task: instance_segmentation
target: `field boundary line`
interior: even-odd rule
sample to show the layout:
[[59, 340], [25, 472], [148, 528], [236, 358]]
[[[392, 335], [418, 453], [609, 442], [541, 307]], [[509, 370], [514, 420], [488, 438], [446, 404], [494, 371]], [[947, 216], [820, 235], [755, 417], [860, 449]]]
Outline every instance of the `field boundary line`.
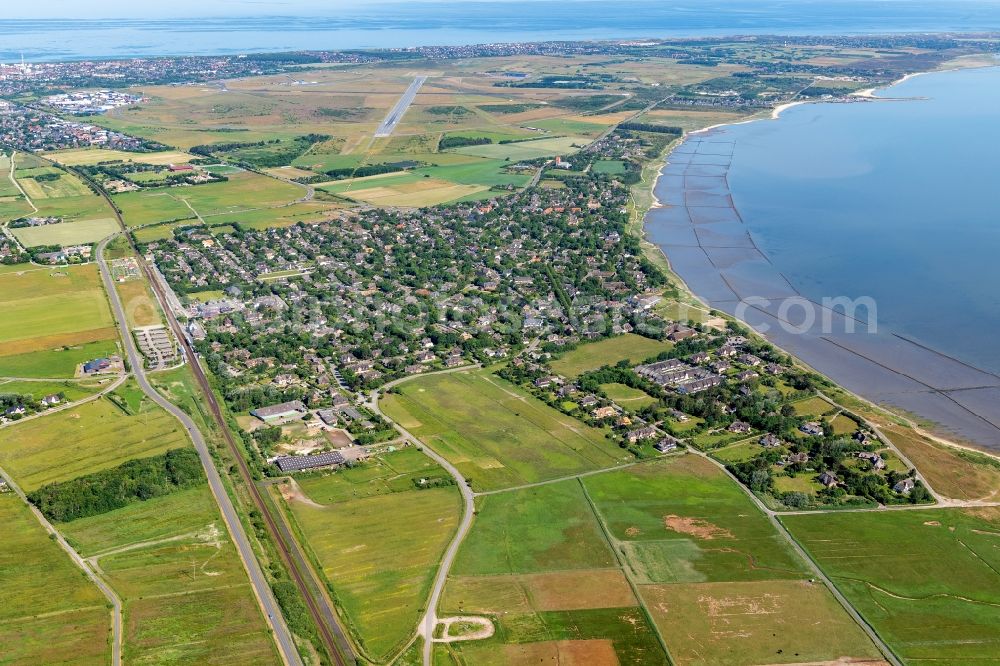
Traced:
[[638, 587], [630, 572], [630, 567], [620, 554], [616, 545], [617, 541], [611, 534], [603, 518], [592, 499], [582, 479], [577, 479], [584, 497], [591, 512], [598, 524], [605, 542], [608, 546], [619, 565], [619, 569], [624, 576], [630, 587], [638, 605], [657, 638], [660, 645], [663, 650], [669, 664], [677, 664], [674, 659], [664, 638], [644, 602], [639, 592]]
[[691, 453], [703, 457], [717, 467], [750, 498], [753, 504], [762, 512], [808, 566], [817, 578], [823, 582], [847, 613], [865, 633], [892, 666], [903, 666], [900, 660], [862, 615], [854, 607], [806, 550], [791, 533], [781, 521], [778, 513], [770, 509], [748, 488], [742, 483], [720, 462], [703, 452], [690, 449]]
[[13, 491], [27, 506], [36, 519], [61, 548], [108, 600], [111, 606], [112, 632], [112, 653], [111, 658], [112, 666], [121, 666], [122, 642], [122, 600], [115, 591], [66, 540], [63, 536], [48, 520], [41, 511], [30, 502], [22, 488], [17, 484], [6, 470], [0, 467], [0, 473]]

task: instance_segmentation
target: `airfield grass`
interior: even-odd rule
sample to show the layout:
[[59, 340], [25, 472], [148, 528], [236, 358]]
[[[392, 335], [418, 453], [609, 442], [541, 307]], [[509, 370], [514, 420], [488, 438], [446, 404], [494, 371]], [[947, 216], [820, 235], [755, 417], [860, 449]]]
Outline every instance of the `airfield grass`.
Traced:
[[497, 143], [462, 147], [454, 149], [456, 153], [486, 158], [516, 161], [571, 154], [576, 152], [589, 141], [585, 138], [573, 136], [530, 140], [504, 144]]
[[246, 211], [259, 208], [271, 208], [290, 203], [302, 197], [305, 191], [300, 187], [277, 179], [249, 172], [240, 172], [229, 175], [226, 182], [206, 183], [190, 187], [160, 188], [123, 193], [113, 197], [130, 227], [186, 219], [196, 217], [185, 201], [202, 216]]
[[570, 351], [551, 363], [554, 372], [567, 377], [574, 378], [587, 371], [599, 369], [604, 366], [613, 366], [624, 359], [634, 364], [642, 362], [672, 348], [672, 344], [629, 333], [624, 335], [582, 345]]
[[884, 431], [894, 444], [920, 471], [932, 488], [946, 497], [964, 500], [995, 500], [1000, 492], [1000, 462], [979, 453], [954, 449], [938, 443], [907, 428], [896, 426], [887, 426]]
[[600, 532], [600, 526], [587, 504], [578, 481], [572, 479], [536, 487], [477, 497], [476, 503], [477, 514], [470, 532], [459, 551], [452, 572], [457, 576], [520, 574], [556, 571], [602, 569], [614, 566], [615, 560]]
[[26, 491], [32, 491], [46, 484], [66, 480], [116, 466], [128, 460], [156, 455], [171, 449], [188, 446], [188, 440], [180, 425], [166, 412], [149, 404], [138, 414], [129, 416], [104, 397], [92, 402], [40, 419], [14, 425], [0, 431], [0, 464], [10, 472]]
[[680, 666], [742, 666], [747, 664], [814, 663], [833, 663], [840, 659], [881, 661], [879, 651], [822, 584], [799, 580], [748, 581], [639, 586], [640, 593], [670, 650], [674, 663]]
[[20, 273], [7, 273], [0, 275], [0, 308], [5, 314], [0, 320], [0, 356], [38, 351], [64, 345], [115, 338], [113, 322], [96, 266], [87, 265], [76, 267], [65, 267], [48, 270], [33, 270]]
[[94, 243], [110, 235], [118, 230], [118, 222], [111, 218], [98, 218], [89, 220], [82, 220], [51, 225], [10, 229], [11, 233], [26, 247], [31, 247], [47, 245], [59, 245], [63, 246]]
[[321, 570], [363, 649], [374, 659], [384, 658], [400, 647], [409, 638], [423, 611], [437, 565], [458, 523], [461, 510], [458, 488], [447, 487], [384, 494], [320, 507], [297, 500], [289, 501], [291, 512]]
[[617, 549], [624, 553], [636, 581], [644, 583], [732, 582], [804, 578], [808, 575], [804, 565], [767, 519], [736, 484], [714, 464], [700, 456], [688, 455], [677, 458], [662, 459], [616, 471], [584, 478], [583, 482]]
[[85, 148], [54, 151], [43, 153], [44, 157], [68, 166], [91, 165], [111, 161], [135, 162], [156, 165], [182, 164], [187, 162], [193, 157], [191, 155], [180, 151], [166, 151], [141, 153], [99, 148]]
[[536, 482], [623, 463], [631, 458], [604, 436], [603, 432], [564, 415], [512, 384], [490, 374], [487, 369], [469, 372], [429, 375], [407, 382], [399, 387], [399, 394], [387, 395], [382, 406], [387, 414], [455, 465], [477, 490], [488, 490]]
[[610, 400], [615, 402], [620, 406], [632, 410], [638, 410], [644, 407], [658, 402], [656, 399], [639, 389], [635, 389], [626, 385], [618, 383], [602, 384], [601, 388]]
[[104, 340], [65, 347], [59, 347], [33, 352], [0, 356], [0, 376], [34, 378], [72, 378], [78, 365], [89, 360], [105, 357], [119, 352], [115, 339]]
[[354, 467], [331, 472], [297, 476], [296, 480], [301, 489], [314, 501], [325, 505], [348, 500], [413, 490], [418, 487], [415, 483], [422, 479], [445, 479], [450, 477], [443, 469], [415, 447], [407, 447], [378, 455]]
[[905, 663], [926, 662], [964, 664], [992, 660], [1000, 651], [1000, 588], [997, 584], [997, 569], [1000, 565], [1000, 512], [997, 508], [947, 509], [845, 514], [837, 513], [782, 517], [786, 526], [854, 606]]

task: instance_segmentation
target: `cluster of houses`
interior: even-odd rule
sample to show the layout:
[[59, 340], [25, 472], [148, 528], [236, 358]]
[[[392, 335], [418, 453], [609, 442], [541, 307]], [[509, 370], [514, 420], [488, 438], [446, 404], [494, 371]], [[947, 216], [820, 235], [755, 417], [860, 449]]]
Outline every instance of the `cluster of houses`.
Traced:
[[[222, 298], [186, 305], [184, 316], [199, 323], [191, 337], [211, 339], [203, 351], [223, 360], [215, 371], [240, 383], [269, 383], [282, 373], [274, 360], [244, 352], [289, 336], [301, 357], [298, 366], [312, 364], [304, 356], [320, 356], [316, 381], [306, 377], [303, 383], [323, 389], [320, 377], [339, 373], [351, 388], [370, 388], [405, 375], [477, 361], [490, 362], [510, 357], [518, 347], [532, 343], [558, 346], [634, 330], [638, 325], [665, 332], [668, 324], [648, 309], [663, 278], [623, 241], [622, 230], [627, 219], [628, 190], [624, 185], [594, 180], [581, 189], [531, 189], [498, 201], [417, 211], [364, 210], [333, 221], [284, 228], [210, 234], [198, 228], [179, 231], [172, 239], [150, 242], [144, 249], [176, 294], [223, 291]], [[686, 333], [682, 327], [666, 332], [681, 339]], [[301, 346], [303, 335], [323, 344]], [[534, 231], [543, 222], [546, 234]]]
[[144, 98], [117, 90], [91, 90], [57, 94], [46, 97], [41, 100], [42, 103], [58, 111], [75, 115], [97, 115], [113, 109], [131, 105], [142, 102]]
[[129, 151], [141, 151], [148, 148], [150, 142], [88, 123], [65, 120], [45, 111], [6, 102], [0, 105], [0, 142], [27, 150], [52, 150], [68, 148], [96, 146]]

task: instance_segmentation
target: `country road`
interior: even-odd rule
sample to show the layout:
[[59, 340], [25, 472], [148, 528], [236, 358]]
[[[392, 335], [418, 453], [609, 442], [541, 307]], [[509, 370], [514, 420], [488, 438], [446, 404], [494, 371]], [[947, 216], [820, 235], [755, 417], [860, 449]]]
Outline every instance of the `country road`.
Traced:
[[132, 371], [139, 386], [148, 397], [180, 421], [194, 444], [200, 458], [213, 495], [248, 575], [256, 597], [265, 613], [283, 661], [291, 666], [298, 666], [302, 663], [290, 631], [286, 624], [270, 587], [259, 565], [235, 508], [220, 477], [203, 436], [190, 416], [159, 393], [148, 380], [144, 367], [144, 359], [138, 350], [128, 327], [125, 311], [104, 255], [108, 242], [120, 234], [116, 233], [100, 242], [96, 249], [97, 261]]
[[[453, 563], [462, 542], [470, 529], [475, 509], [475, 496], [464, 476], [447, 460], [400, 425], [382, 413], [378, 404], [380, 390], [374, 390], [371, 395], [369, 405], [374, 412], [391, 423], [406, 438], [423, 448], [424, 452], [442, 467], [455, 479], [463, 498], [463, 515], [455, 534], [442, 559], [435, 577], [425, 616], [421, 621], [417, 633], [424, 637], [423, 656], [423, 666], [431, 666], [434, 631], [438, 621], [436, 610]], [[442, 371], [435, 374], [442, 374], [471, 370], [479, 365], [467, 365]], [[383, 392], [420, 374], [395, 380], [381, 388]]]

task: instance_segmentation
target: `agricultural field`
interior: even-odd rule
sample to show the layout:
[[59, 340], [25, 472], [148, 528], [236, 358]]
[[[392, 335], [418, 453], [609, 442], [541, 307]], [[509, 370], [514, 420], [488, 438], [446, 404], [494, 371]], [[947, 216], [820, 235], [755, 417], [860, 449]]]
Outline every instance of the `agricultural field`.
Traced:
[[623, 360], [627, 360], [632, 364], [639, 363], [670, 349], [673, 343], [657, 341], [630, 333], [624, 335], [582, 345], [551, 362], [554, 371], [563, 376], [574, 378], [588, 371], [598, 369], [604, 366], [612, 366]]
[[313, 501], [325, 505], [348, 500], [413, 490], [418, 487], [419, 480], [451, 480], [450, 475], [415, 447], [407, 447], [378, 455], [358, 466], [329, 473], [301, 474], [295, 478], [299, 488]]
[[[313, 558], [318, 565], [361, 648], [373, 659], [384, 659], [402, 647], [412, 634], [423, 611], [437, 565], [457, 526], [461, 510], [458, 488], [446, 487], [386, 493], [364, 498], [321, 504], [302, 494], [288, 495], [287, 506]], [[317, 479], [310, 487], [317, 497], [340, 495], [342, 490], [335, 474]], [[327, 491], [320, 486], [324, 483], [330, 483], [334, 489]]]
[[640, 586], [641, 594], [669, 648], [674, 662], [680, 666], [742, 666], [748, 664], [790, 664], [856, 662], [883, 664], [879, 651], [821, 583], [812, 583], [806, 580], [777, 580]]
[[808, 572], [787, 543], [739, 487], [714, 464], [700, 456], [688, 455], [680, 458], [663, 459], [604, 474], [587, 477], [583, 481], [598, 513], [618, 546], [626, 555], [636, 580], [643, 583], [726, 582], [806, 578]]
[[62, 394], [67, 402], [72, 402], [94, 394], [99, 390], [99, 386], [93, 381], [37, 381], [7, 380], [0, 380], [0, 394], [30, 395], [37, 399], [52, 394]]
[[0, 547], [0, 583], [4, 590], [5, 602], [0, 609], [0, 642], [4, 647], [4, 663], [26, 664], [69, 662], [103, 663], [109, 653], [111, 618], [105, 597], [49, 535], [21, 499], [13, 493], [0, 494], [0, 521], [4, 526], [4, 538]]
[[598, 522], [587, 504], [581, 487], [576, 480], [568, 480], [526, 489], [481, 496], [476, 499], [477, 515], [470, 532], [459, 551], [451, 574], [460, 578], [575, 570], [582, 571], [604, 569], [616, 566], [615, 558], [602, 535]]
[[49, 245], [57, 245], [64, 246], [94, 243], [118, 231], [119, 227], [117, 221], [112, 218], [97, 218], [95, 219], [66, 222], [58, 224], [10, 229], [11, 233], [26, 247], [31, 247]]
[[876, 659], [880, 654], [822, 584], [808, 582], [809, 571], [790, 546], [738, 486], [715, 465], [700, 456], [689, 455], [680, 458], [664, 459], [582, 479], [598, 516], [610, 536], [614, 549], [621, 553], [640, 596], [678, 664], [804, 663], [842, 658]]
[[124, 659], [130, 663], [154, 662], [168, 655], [179, 664], [212, 661], [224, 653], [223, 663], [277, 663], [277, 658], [263, 618], [207, 484], [133, 504], [102, 514], [59, 524], [60, 529], [79, 552], [101, 568], [107, 581], [124, 600]]
[[953, 664], [983, 663], [994, 659], [1000, 650], [1000, 588], [997, 584], [997, 568], [1000, 564], [997, 542], [1000, 537], [1000, 512], [997, 508], [967, 509], [951, 508], [894, 512], [838, 513], [782, 517], [782, 522], [904, 663], [931, 662]]
[[47, 152], [41, 154], [47, 158], [67, 166], [93, 165], [98, 163], [112, 161], [133, 162], [156, 165], [186, 164], [192, 157], [191, 155], [180, 151], [165, 151], [141, 153], [99, 148], [81, 148]]
[[609, 441], [602, 432], [562, 414], [512, 384], [481, 370], [469, 372], [430, 375], [407, 382], [399, 387], [399, 392], [385, 397], [381, 407], [387, 414], [458, 467], [477, 490], [488, 490], [535, 482], [626, 463], [631, 457]]
[[82, 266], [0, 273], [0, 307], [5, 315], [0, 320], [0, 372], [4, 372], [2, 358], [10, 355], [49, 350], [60, 347], [114, 339], [116, 332], [96, 266]]
[[115, 285], [123, 304], [129, 328], [159, 325], [163, 322], [159, 306], [148, 284], [142, 279], [136, 279], [123, 282], [117, 282]]
[[53, 198], [91, 196], [92, 194], [85, 184], [76, 177], [56, 168], [48, 167], [39, 167], [31, 169], [16, 169], [15, 176], [28, 198], [32, 200], [39, 200]]
[[127, 460], [151, 456], [172, 449], [188, 446], [187, 436], [177, 421], [164, 411], [144, 402], [137, 414], [129, 415], [105, 397], [37, 420], [14, 425], [0, 431], [0, 465], [9, 471], [24, 489], [29, 492], [49, 483], [66, 480], [119, 465]]
[[229, 181], [202, 184], [185, 188], [158, 188], [115, 195], [114, 199], [123, 212], [125, 219], [131, 228], [150, 224], [254, 210], [262, 208], [273, 208], [292, 203], [305, 195], [305, 188], [282, 181], [250, 172], [243, 171], [229, 175]]
[[77, 367], [86, 361], [119, 353], [117, 338], [58, 347], [47, 350], [0, 356], [0, 376], [9, 377], [40, 378], [73, 378]]
[[575, 153], [590, 141], [586, 137], [569, 136], [567, 137], [543, 138], [504, 144], [497, 143], [456, 148], [452, 151], [461, 154], [494, 159], [509, 160], [513, 162]]

